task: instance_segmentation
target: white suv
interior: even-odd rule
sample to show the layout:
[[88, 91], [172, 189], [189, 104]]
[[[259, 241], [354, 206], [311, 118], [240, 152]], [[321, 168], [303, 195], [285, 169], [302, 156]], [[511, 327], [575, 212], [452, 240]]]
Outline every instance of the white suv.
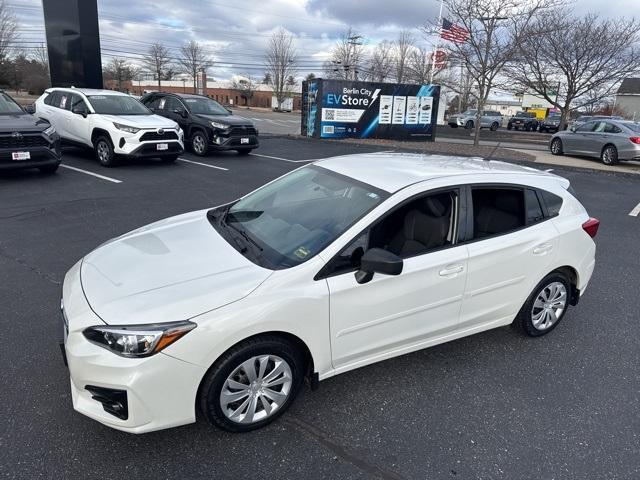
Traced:
[[106, 90], [67, 88], [49, 88], [35, 103], [35, 115], [47, 120], [53, 125], [63, 141], [67, 143], [92, 147], [100, 164], [107, 167], [114, 166], [118, 156], [135, 157], [160, 157], [163, 161], [172, 162], [184, 151], [183, 132], [176, 122], [154, 114], [138, 101], [127, 94]]

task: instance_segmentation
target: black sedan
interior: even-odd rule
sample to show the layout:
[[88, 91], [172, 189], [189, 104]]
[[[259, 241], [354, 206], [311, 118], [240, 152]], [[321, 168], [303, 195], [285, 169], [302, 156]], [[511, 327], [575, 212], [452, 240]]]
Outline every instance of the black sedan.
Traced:
[[165, 93], [153, 92], [142, 97], [140, 101], [156, 114], [164, 116], [178, 123], [185, 133], [185, 142], [196, 155], [202, 156], [213, 150], [235, 150], [240, 154], [246, 154], [259, 146], [258, 132], [251, 120], [237, 116], [214, 100], [202, 95]]
[[14, 169], [37, 168], [44, 173], [54, 173], [60, 164], [61, 160], [60, 140], [58, 134], [48, 121], [36, 117], [28, 113], [20, 106], [5, 92], [0, 91], [0, 171]]

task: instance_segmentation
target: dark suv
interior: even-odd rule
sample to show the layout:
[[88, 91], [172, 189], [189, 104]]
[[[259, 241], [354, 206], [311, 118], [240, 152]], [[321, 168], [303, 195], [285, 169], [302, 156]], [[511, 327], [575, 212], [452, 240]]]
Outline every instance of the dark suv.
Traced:
[[259, 146], [258, 132], [253, 123], [245, 118], [237, 116], [214, 100], [201, 95], [152, 92], [142, 97], [140, 101], [156, 114], [164, 116], [178, 123], [185, 134], [185, 145], [189, 145], [194, 154], [201, 156], [205, 155], [211, 150], [235, 150], [240, 154], [246, 154]]
[[515, 116], [511, 117], [508, 121], [507, 129], [509, 130], [516, 129], [514, 130], [536, 131], [538, 128], [538, 121], [535, 113], [523, 111], [515, 113]]
[[52, 173], [56, 171], [61, 161], [60, 140], [58, 134], [48, 121], [36, 117], [28, 113], [7, 94], [0, 90], [0, 170], [37, 168], [44, 173]]

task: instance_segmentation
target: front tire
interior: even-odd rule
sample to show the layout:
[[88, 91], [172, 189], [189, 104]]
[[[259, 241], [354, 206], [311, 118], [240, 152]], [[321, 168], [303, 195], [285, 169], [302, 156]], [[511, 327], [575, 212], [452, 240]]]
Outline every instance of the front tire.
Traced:
[[206, 375], [201, 386], [198, 400], [200, 408], [211, 424], [232, 432], [245, 432], [260, 428], [274, 421], [289, 407], [299, 390], [305, 374], [305, 360], [301, 352], [292, 344], [283, 338], [275, 336], [265, 336], [247, 340], [237, 345], [220, 357]]
[[60, 164], [59, 162], [51, 165], [47, 165], [38, 167], [38, 168], [41, 173], [49, 175], [50, 174], [54, 174], [58, 169]]
[[601, 159], [604, 164], [609, 166], [614, 165], [618, 163], [618, 153], [616, 147], [612, 145], [608, 145], [603, 148], [601, 155]]
[[474, 122], [470, 120], [468, 121], [467, 121], [464, 127], [464, 128], [469, 130], [470, 129], [474, 128]]
[[94, 149], [96, 157], [99, 162], [102, 166], [110, 168], [115, 166], [117, 162], [113, 147], [113, 146], [109, 137], [102, 135], [96, 138], [94, 142]]
[[538, 284], [523, 306], [513, 323], [520, 325], [525, 334], [535, 337], [547, 334], [557, 326], [565, 315], [571, 300], [571, 285], [569, 280], [562, 272], [552, 272]]
[[550, 147], [551, 153], [556, 156], [563, 155], [563, 150], [562, 141], [558, 138], [556, 138], [552, 140]]
[[205, 133], [197, 129], [191, 136], [191, 148], [192, 152], [198, 156], [205, 156], [208, 152], [208, 141]]
[[490, 129], [492, 131], [497, 131], [499, 127], [499, 124], [496, 122], [495, 122], [491, 124]]

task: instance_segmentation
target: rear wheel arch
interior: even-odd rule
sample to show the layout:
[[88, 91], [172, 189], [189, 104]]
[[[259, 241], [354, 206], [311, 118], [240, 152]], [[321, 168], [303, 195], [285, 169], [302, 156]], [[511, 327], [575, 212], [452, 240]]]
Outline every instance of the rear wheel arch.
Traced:
[[570, 305], [576, 305], [579, 298], [579, 292], [578, 288], [579, 282], [579, 275], [576, 269], [570, 266], [567, 265], [556, 268], [552, 273], [555, 272], [559, 272], [564, 274], [569, 279], [571, 286], [571, 292]]

